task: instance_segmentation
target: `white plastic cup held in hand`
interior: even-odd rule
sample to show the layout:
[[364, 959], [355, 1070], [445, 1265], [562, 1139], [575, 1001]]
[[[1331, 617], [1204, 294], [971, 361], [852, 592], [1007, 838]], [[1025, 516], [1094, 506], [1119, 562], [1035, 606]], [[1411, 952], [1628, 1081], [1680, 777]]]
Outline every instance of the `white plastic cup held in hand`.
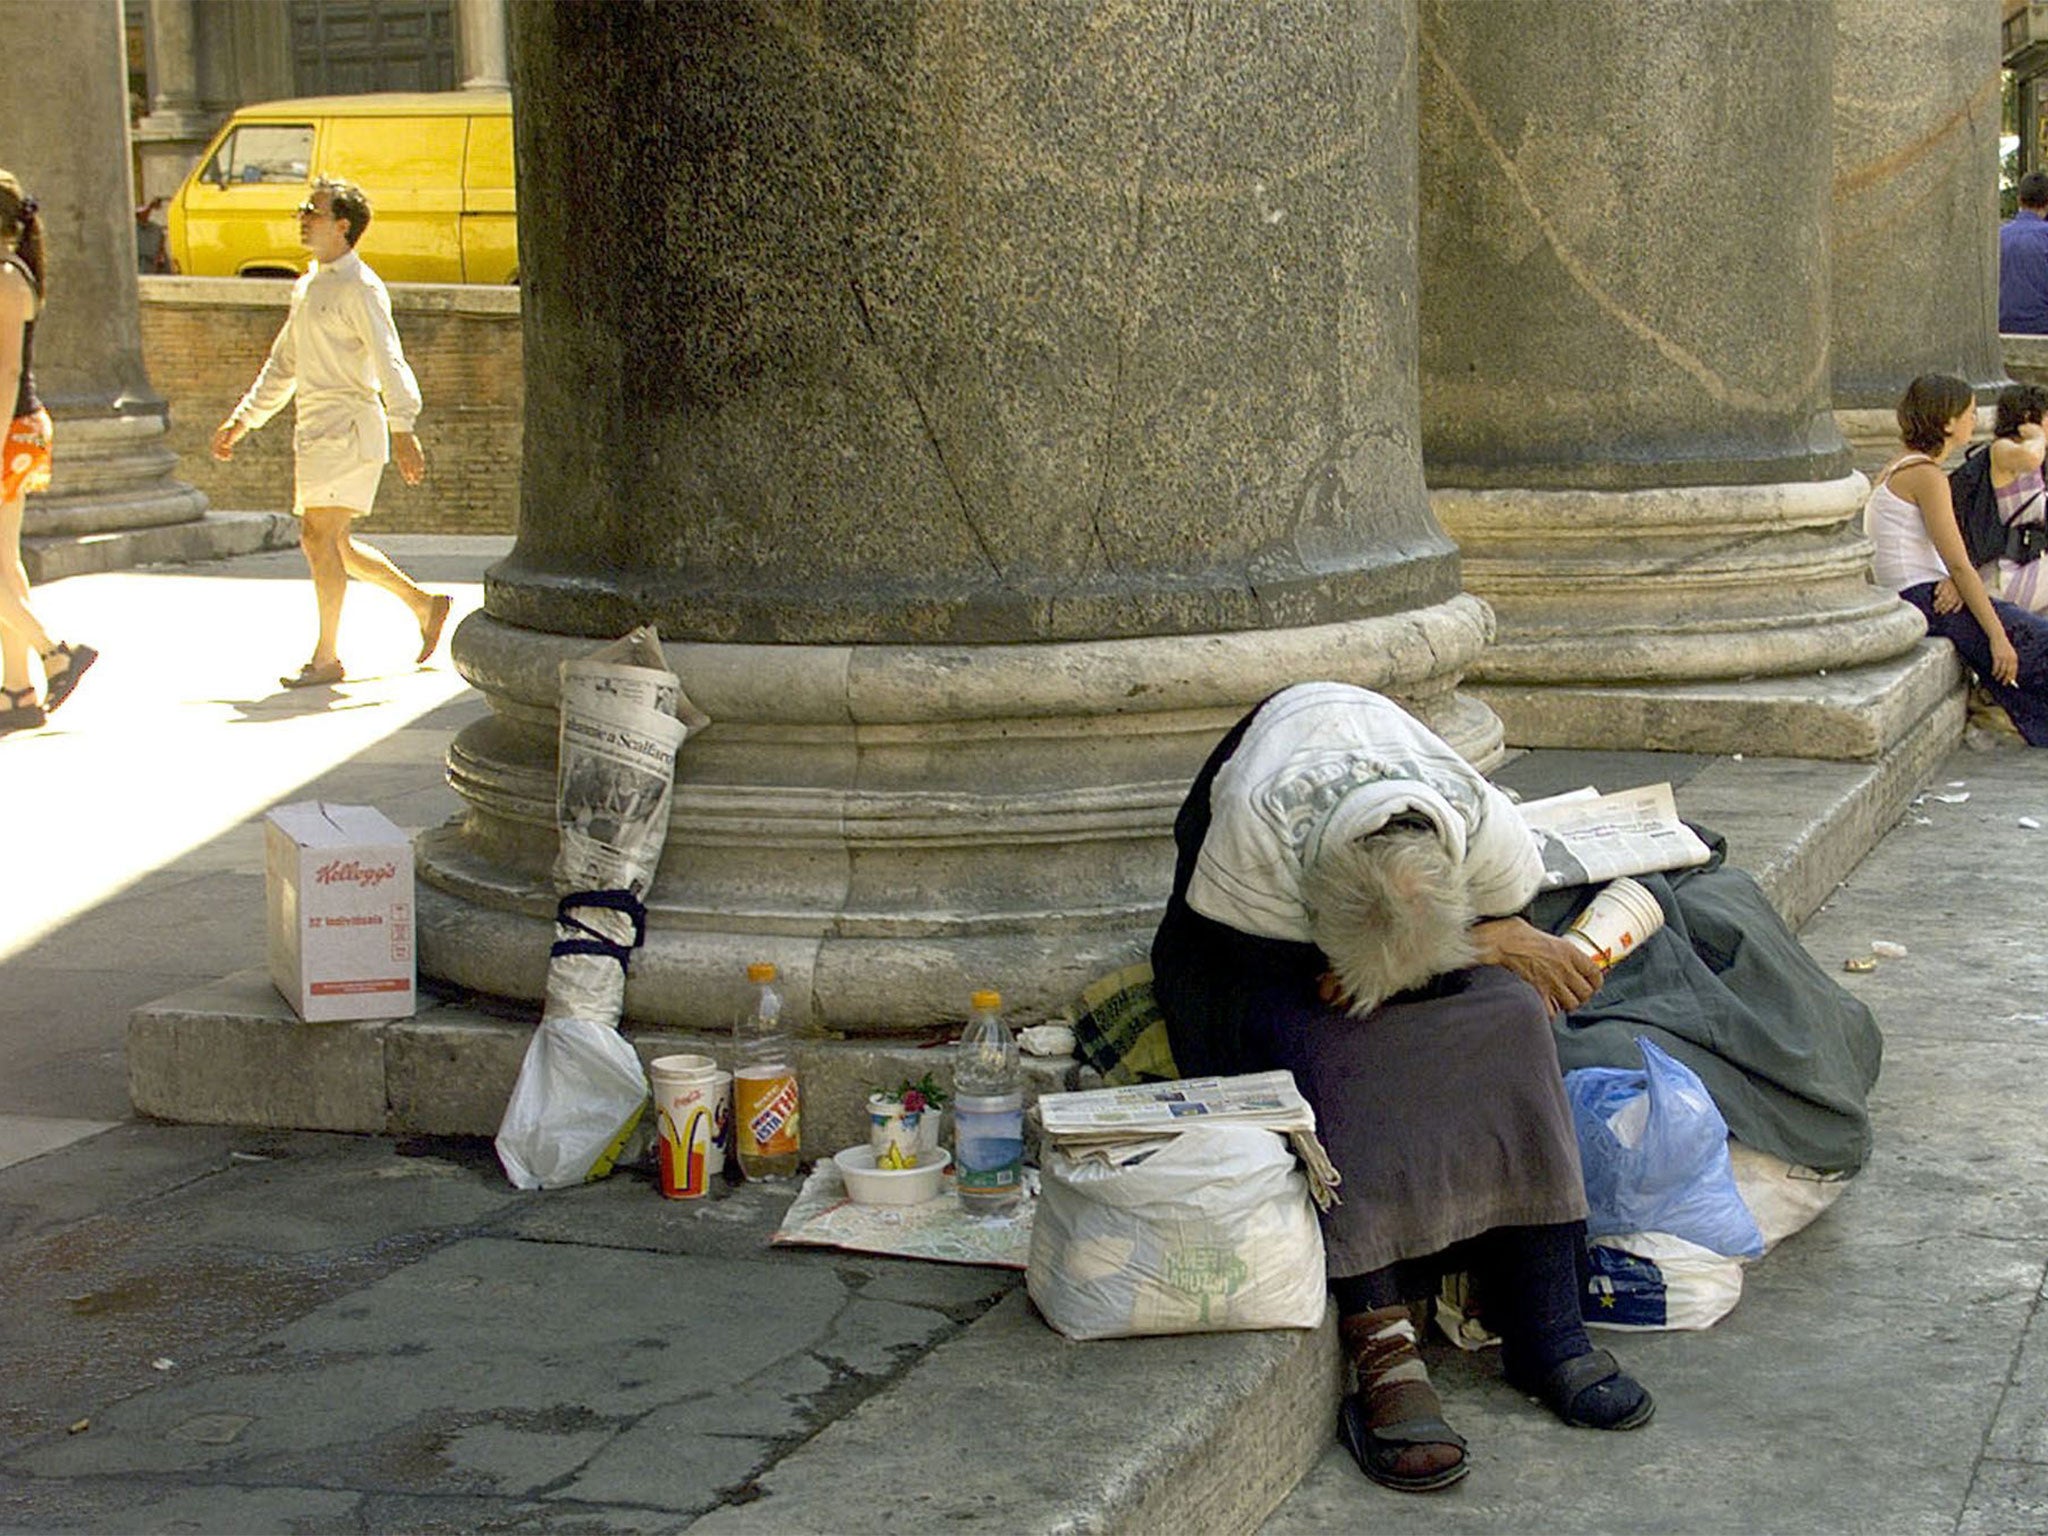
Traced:
[[1603, 887], [1569, 927], [1564, 936], [1578, 944], [1608, 969], [1619, 963], [1664, 925], [1663, 910], [1649, 890], [1634, 880], [1622, 876]]
[[723, 1172], [732, 1134], [732, 1074], [719, 1070], [713, 1057], [686, 1054], [656, 1058], [648, 1065], [659, 1130], [658, 1158], [662, 1194], [671, 1198], [698, 1198], [708, 1193], [712, 1182]]

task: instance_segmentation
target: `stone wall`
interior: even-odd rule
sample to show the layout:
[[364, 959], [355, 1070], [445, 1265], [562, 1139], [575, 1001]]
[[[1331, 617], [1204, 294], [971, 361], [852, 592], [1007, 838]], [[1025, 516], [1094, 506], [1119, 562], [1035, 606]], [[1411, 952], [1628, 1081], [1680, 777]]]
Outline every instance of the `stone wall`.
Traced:
[[[381, 485], [373, 527], [389, 532], [512, 533], [516, 526], [524, 401], [520, 304], [518, 290], [458, 285], [394, 285], [391, 291], [398, 329], [426, 402], [418, 429], [428, 457], [428, 479], [410, 488], [392, 471]], [[201, 490], [215, 509], [287, 510], [292, 500], [290, 407], [260, 432], [243, 439], [231, 464], [216, 463], [207, 451], [213, 431], [252, 381], [286, 312], [289, 285], [248, 279], [143, 276], [140, 280], [143, 353], [150, 382], [170, 405], [169, 446], [177, 453], [179, 478]]]

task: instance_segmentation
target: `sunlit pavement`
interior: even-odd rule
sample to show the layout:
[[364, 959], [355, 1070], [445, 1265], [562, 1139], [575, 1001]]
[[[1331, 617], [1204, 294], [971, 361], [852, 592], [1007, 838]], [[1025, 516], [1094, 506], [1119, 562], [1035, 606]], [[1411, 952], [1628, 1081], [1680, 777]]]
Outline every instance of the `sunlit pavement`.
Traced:
[[131, 1007], [196, 979], [210, 979], [263, 959], [262, 815], [271, 805], [304, 797], [374, 804], [407, 830], [438, 824], [460, 807], [439, 770], [450, 738], [485, 706], [453, 669], [447, 645], [461, 619], [480, 603], [482, 572], [509, 549], [509, 539], [394, 536], [374, 540], [420, 583], [455, 599], [441, 649], [427, 666], [415, 666], [418, 628], [404, 606], [376, 589], [352, 583], [342, 623], [341, 654], [350, 676], [335, 688], [284, 690], [278, 677], [296, 672], [312, 648], [315, 612], [302, 558], [295, 549], [213, 563], [73, 577], [36, 589], [33, 602], [53, 636], [96, 646], [102, 659], [45, 729], [0, 737], [7, 876], [0, 883], [0, 1167], [127, 1114], [120, 1060], [122, 1026]]

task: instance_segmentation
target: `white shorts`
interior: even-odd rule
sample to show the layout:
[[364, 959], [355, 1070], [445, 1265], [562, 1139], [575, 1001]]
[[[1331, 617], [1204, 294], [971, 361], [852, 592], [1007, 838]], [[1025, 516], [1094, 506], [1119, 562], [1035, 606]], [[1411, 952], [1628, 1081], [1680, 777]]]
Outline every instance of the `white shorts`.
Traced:
[[351, 439], [340, 452], [323, 445], [303, 445], [295, 455], [295, 513], [310, 507], [344, 507], [360, 515], [371, 512], [385, 465], [382, 461], [361, 459], [354, 451], [354, 443]]

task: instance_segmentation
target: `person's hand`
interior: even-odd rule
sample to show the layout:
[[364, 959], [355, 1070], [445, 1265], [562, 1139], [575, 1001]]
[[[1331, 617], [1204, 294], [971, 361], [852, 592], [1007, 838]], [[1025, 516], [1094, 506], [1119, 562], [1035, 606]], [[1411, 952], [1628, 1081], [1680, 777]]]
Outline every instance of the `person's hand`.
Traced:
[[1945, 615], [1960, 610], [1964, 605], [1963, 600], [1952, 578], [1945, 577], [1936, 584], [1932, 598], [1932, 604], [1936, 613]]
[[407, 485], [419, 485], [423, 481], [426, 470], [423, 448], [416, 435], [410, 432], [394, 432], [392, 442], [392, 454], [401, 476]]
[[234, 444], [247, 433], [247, 427], [241, 421], [231, 418], [220, 425], [213, 435], [211, 446], [212, 457], [221, 461], [232, 460]]
[[2019, 666], [2017, 653], [2001, 625], [1997, 627], [1990, 639], [1993, 678], [1999, 683], [2010, 686], [2017, 681]]
[[1518, 917], [1483, 920], [1469, 930], [1481, 963], [1501, 965], [1534, 987], [1551, 1017], [1587, 1003], [1603, 984], [1604, 972], [1596, 959], [1571, 941], [1545, 933]]

